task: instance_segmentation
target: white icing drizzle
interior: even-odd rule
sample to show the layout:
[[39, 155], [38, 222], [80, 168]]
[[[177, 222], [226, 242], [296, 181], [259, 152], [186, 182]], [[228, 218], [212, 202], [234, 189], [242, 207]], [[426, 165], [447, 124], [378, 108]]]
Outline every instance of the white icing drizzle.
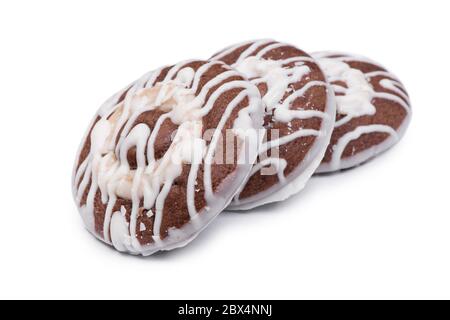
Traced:
[[[195, 206], [195, 191], [199, 165], [204, 163], [204, 181], [207, 206], [217, 208], [221, 201], [224, 207], [227, 201], [212, 191], [211, 165], [217, 142], [216, 136], [220, 135], [225, 124], [238, 104], [246, 98], [250, 101], [248, 106], [240, 111], [234, 122], [234, 128], [240, 130], [256, 129], [263, 122], [258, 115], [262, 113], [259, 92], [256, 87], [245, 81], [232, 81], [222, 84], [206, 101], [206, 96], [211, 89], [229, 78], [240, 75], [236, 71], [230, 70], [221, 73], [202, 86], [202, 90], [196, 95], [201, 77], [214, 66], [219, 64], [226, 68], [222, 62], [214, 61], [203, 64], [196, 72], [191, 68], [185, 66], [193, 60], [188, 60], [171, 67], [162, 81], [155, 83], [164, 68], [148, 73], [128, 87], [115, 95], [102, 105], [97, 115], [99, 120], [91, 125], [92, 129], [90, 136], [85, 136], [91, 143], [89, 154], [80, 165], [75, 167], [73, 178], [73, 187], [75, 199], [88, 229], [99, 238], [94, 229], [94, 197], [100, 190], [101, 200], [106, 206], [103, 228], [104, 241], [113, 245], [118, 250], [132, 253], [150, 254], [157, 250], [171, 248], [182, 244], [195, 236], [206, 223], [204, 217], [200, 218]], [[168, 239], [161, 239], [160, 231], [162, 223], [165, 203], [174, 181], [181, 175], [183, 164], [191, 164], [187, 186], [187, 205], [194, 227], [186, 226], [189, 230], [188, 239], [180, 239], [181, 230], [170, 230]], [[217, 128], [213, 139], [207, 148], [202, 136], [202, 118], [211, 111], [216, 100], [224, 93], [235, 88], [243, 89], [228, 106]], [[162, 125], [168, 119], [179, 126], [169, 148], [161, 159], [155, 160], [154, 145]], [[154, 244], [142, 248], [137, 238], [137, 231], [146, 229], [144, 224], [137, 225], [139, 210], [143, 205], [149, 217], [154, 215], [153, 236]], [[167, 112], [160, 116], [152, 130], [144, 123], [134, 125], [137, 119], [142, 113], [153, 110]], [[119, 197], [131, 201], [130, 223], [125, 219], [126, 209], [122, 205], [119, 212], [112, 212]], [[128, 153], [131, 148], [136, 148], [136, 169], [132, 170], [128, 162]], [[240, 136], [246, 148], [252, 150], [255, 158], [257, 145], [247, 145], [250, 141], [245, 133]], [[82, 196], [87, 193], [86, 203], [81, 206]], [[120, 103], [118, 98], [125, 94], [124, 100]], [[149, 210], [155, 206], [155, 213]]]
[[361, 55], [349, 54], [337, 51], [324, 51], [320, 52], [316, 52], [312, 54], [311, 54], [313, 58], [317, 59], [326, 58], [331, 58], [339, 61], [346, 62], [352, 62], [357, 61], [366, 63], [374, 65], [380, 68], [385, 69], [382, 65], [378, 63], [373, 60]]
[[[336, 93], [343, 93], [343, 95], [336, 95], [337, 112], [342, 115], [346, 115], [352, 118], [367, 115], [372, 115], [376, 113], [376, 109], [372, 102], [375, 92], [373, 88], [367, 80], [363, 72], [357, 69], [353, 69], [346, 63], [337, 60], [326, 58], [322, 58], [317, 60], [324, 73], [327, 75], [329, 81], [333, 86]], [[334, 84], [335, 81], [342, 81], [346, 83], [347, 88]]]
[[[267, 59], [263, 57], [272, 51], [290, 45], [266, 39], [235, 45], [212, 57], [212, 60], [218, 60], [223, 58], [244, 46], [250, 44], [248, 48], [244, 50], [232, 65], [232, 67], [244, 74], [256, 85], [263, 83], [267, 84], [267, 91], [263, 98], [267, 114], [274, 114], [274, 121], [290, 124], [294, 119], [307, 119], [317, 117], [322, 119], [324, 123], [334, 122], [334, 118], [329, 116], [334, 112], [334, 105], [331, 112], [324, 112], [316, 110], [295, 110], [290, 108], [295, 100], [305, 95], [307, 91], [316, 86], [322, 86], [328, 88], [325, 81], [309, 81], [301, 88], [295, 91], [289, 86], [308, 77], [312, 70], [304, 62], [315, 62], [313, 58], [306, 56], [300, 56], [277, 60]], [[322, 137], [322, 132], [316, 130], [300, 129], [300, 130], [264, 143], [260, 149], [260, 162], [254, 165], [250, 177], [259, 172], [264, 167], [271, 165], [275, 168], [280, 182], [276, 188], [286, 181], [284, 171], [287, 165], [286, 160], [275, 157], [267, 157], [268, 150], [284, 145], [301, 137], [311, 136]], [[239, 199], [244, 187], [236, 194], [233, 204], [233, 208], [240, 209], [240, 205], [244, 202]], [[250, 208], [263, 203], [256, 199], [253, 206], [245, 207]], [[252, 199], [246, 199], [245, 202], [252, 202]], [[259, 51], [255, 53], [257, 49], [262, 47]], [[287, 98], [283, 99], [288, 92]]]
[[390, 90], [394, 92], [398, 95], [402, 97], [404, 101], [408, 101], [409, 103], [409, 98], [405, 93], [405, 92], [401, 90], [402, 86], [403, 85], [399, 82], [395, 80], [391, 80], [391, 79], [386, 78], [379, 81], [380, 85], [384, 87], [386, 89]]
[[[214, 198], [212, 185], [211, 166], [213, 160], [214, 152], [220, 137], [221, 137], [221, 132], [218, 130], [216, 130], [210, 143], [210, 147], [206, 155], [205, 160], [204, 180], [205, 196], [208, 203], [214, 201]], [[248, 95], [247, 90], [256, 90], [256, 88], [249, 85], [247, 81], [234, 81], [226, 83], [223, 87], [225, 91], [233, 88], [242, 87], [247, 88], [236, 96], [227, 107], [218, 125], [218, 128], [223, 128], [225, 124], [228, 120], [232, 112], [243, 99]], [[208, 103], [205, 109], [209, 112], [209, 107], [213, 105], [213, 101], [215, 101], [219, 95], [215, 92]], [[258, 94], [255, 91], [254, 94]]]
[[123, 252], [129, 251], [135, 253], [135, 251], [132, 247], [131, 243], [131, 239], [128, 233], [128, 229], [125, 214], [125, 209], [122, 205], [120, 212], [118, 212], [112, 217], [111, 222], [111, 238], [112, 243], [117, 250]]
[[211, 60], [219, 60], [225, 57], [236, 50], [246, 45], [251, 44], [250, 47], [245, 50], [241, 55], [244, 59], [259, 47], [267, 43], [273, 42], [273, 40], [267, 39], [263, 39], [265, 40], [253, 41], [248, 41], [237, 44], [229, 47], [224, 50], [213, 56]]
[[301, 137], [314, 136], [320, 136], [321, 132], [317, 130], [307, 129], [303, 129], [291, 134], [266, 142], [261, 146], [260, 150], [260, 154], [266, 153], [268, 150], [279, 147], [282, 145], [286, 144], [297, 139]]
[[[390, 126], [381, 124], [374, 124], [358, 127], [354, 130], [343, 135], [333, 147], [333, 153], [330, 163], [323, 163], [317, 172], [328, 172], [350, 167], [366, 160], [375, 154], [383, 151], [397, 142], [404, 131], [409, 121], [411, 115], [410, 102], [403, 86], [397, 78], [392, 73], [385, 71], [376, 71], [365, 73], [358, 69], [352, 67], [347, 63], [352, 62], [359, 62], [368, 63], [384, 69], [381, 65], [365, 57], [350, 55], [338, 52], [321, 52], [312, 54], [326, 75], [328, 80], [332, 85], [336, 94], [337, 114], [345, 116], [335, 122], [335, 128], [339, 127], [349, 122], [356, 117], [365, 116], [373, 116], [376, 112], [376, 107], [373, 103], [376, 98], [383, 99], [391, 101], [404, 108], [407, 113], [407, 117], [404, 121], [405, 126], [399, 128], [400, 133], [395, 130]], [[376, 132], [389, 134], [389, 138], [385, 145], [373, 148], [371, 152], [366, 152], [359, 157], [352, 155], [353, 161], [347, 161], [342, 158], [343, 153], [350, 142], [359, 138], [363, 135]], [[384, 88], [394, 93], [382, 92], [376, 91], [371, 83], [371, 79], [375, 77], [381, 77], [378, 83]], [[332, 82], [344, 82], [346, 87], [342, 86], [338, 83]]]
[[281, 183], [284, 183], [286, 180], [286, 176], [285, 178], [284, 172], [287, 166], [287, 162], [285, 159], [279, 158], [275, 158], [271, 157], [273, 158], [268, 158], [263, 160], [256, 164], [255, 165], [252, 169], [251, 175], [253, 175], [260, 171], [263, 168], [268, 166], [272, 166], [276, 168], [277, 176]]
[[335, 167], [335, 168], [339, 167], [341, 158], [344, 151], [349, 142], [357, 139], [364, 134], [375, 133], [379, 132], [380, 133], [387, 133], [393, 137], [398, 140], [397, 133], [394, 129], [389, 126], [385, 125], [369, 125], [367, 126], [359, 126], [354, 130], [345, 134], [345, 135], [341, 137], [339, 141], [333, 148], [333, 155], [331, 163], [331, 167]]

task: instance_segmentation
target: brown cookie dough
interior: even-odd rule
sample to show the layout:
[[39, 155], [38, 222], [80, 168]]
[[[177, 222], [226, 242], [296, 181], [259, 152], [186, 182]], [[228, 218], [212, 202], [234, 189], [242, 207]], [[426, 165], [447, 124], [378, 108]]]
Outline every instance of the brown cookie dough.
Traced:
[[330, 139], [335, 116], [335, 106], [332, 93], [321, 70], [314, 59], [303, 51], [291, 45], [269, 40], [258, 40], [234, 45], [214, 55], [211, 59], [225, 62], [248, 77], [260, 90], [265, 106], [265, 141], [260, 151], [258, 159], [246, 184], [235, 198], [230, 208], [241, 210], [249, 209], [267, 203], [283, 200], [300, 191], [320, 164]]
[[[76, 160], [73, 177], [73, 190], [76, 203], [88, 230], [103, 241], [114, 246], [119, 251], [135, 254], [149, 255], [160, 250], [169, 250], [187, 244], [215, 217], [227, 206], [250, 172], [257, 155], [258, 142], [256, 131], [262, 127], [263, 111], [259, 90], [236, 71], [220, 61], [197, 61], [193, 60], [152, 71], [112, 97], [100, 108], [82, 143]], [[225, 162], [219, 152], [224, 150], [226, 154], [232, 152], [233, 156]]]
[[335, 127], [323, 161], [317, 172], [331, 172], [356, 166], [388, 149], [398, 142], [405, 132], [409, 124], [411, 116], [411, 109], [408, 95], [403, 85], [395, 76], [377, 63], [365, 57], [333, 52], [320, 52], [313, 54], [333, 87], [336, 97], [337, 110]]

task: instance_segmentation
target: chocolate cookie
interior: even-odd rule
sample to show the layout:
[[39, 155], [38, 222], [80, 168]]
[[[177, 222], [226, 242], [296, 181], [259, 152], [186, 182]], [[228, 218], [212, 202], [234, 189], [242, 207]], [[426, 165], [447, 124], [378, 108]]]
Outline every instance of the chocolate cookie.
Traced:
[[320, 164], [330, 139], [335, 117], [335, 107], [332, 90], [328, 86], [324, 75], [313, 58], [294, 46], [270, 40], [258, 40], [235, 45], [215, 54], [211, 60], [224, 62], [246, 75], [260, 90], [265, 106], [265, 122], [266, 136], [257, 161], [246, 184], [240, 191], [229, 208], [241, 210], [249, 209], [267, 203], [283, 200], [300, 191]]
[[186, 61], [173, 66], [161, 68], [147, 74], [111, 98], [100, 108], [83, 140], [75, 164], [73, 179], [73, 191], [78, 208], [89, 231], [103, 241], [114, 246], [119, 251], [135, 254], [149, 255], [160, 250], [169, 250], [187, 244], [215, 217], [227, 206], [238, 189], [246, 179], [257, 156], [258, 142], [256, 131], [263, 125], [263, 109], [258, 89], [237, 72], [222, 62]]
[[393, 146], [404, 134], [409, 124], [411, 116], [411, 109], [408, 95], [404, 87], [395, 76], [377, 63], [364, 57], [334, 52], [320, 52], [313, 54], [332, 85], [336, 96], [337, 110], [335, 128], [325, 156], [317, 172], [331, 172], [356, 166], [362, 163]]

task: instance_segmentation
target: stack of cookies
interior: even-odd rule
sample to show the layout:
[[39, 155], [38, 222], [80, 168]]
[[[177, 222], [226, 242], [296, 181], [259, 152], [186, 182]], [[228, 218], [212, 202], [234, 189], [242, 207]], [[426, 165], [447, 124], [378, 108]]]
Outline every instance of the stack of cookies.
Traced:
[[148, 256], [158, 251], [182, 247], [191, 241], [216, 217], [226, 209], [247, 210], [269, 203], [282, 201], [302, 190], [313, 174], [334, 172], [361, 164], [393, 146], [404, 134], [412, 116], [407, 91], [396, 77], [379, 64], [365, 57], [334, 52], [307, 53], [294, 46], [272, 40], [257, 40], [233, 45], [215, 54], [208, 60], [187, 60], [149, 72], [114, 95], [103, 104], [93, 119], [79, 149], [73, 172], [73, 194], [80, 213], [87, 228], [93, 235], [120, 251]]

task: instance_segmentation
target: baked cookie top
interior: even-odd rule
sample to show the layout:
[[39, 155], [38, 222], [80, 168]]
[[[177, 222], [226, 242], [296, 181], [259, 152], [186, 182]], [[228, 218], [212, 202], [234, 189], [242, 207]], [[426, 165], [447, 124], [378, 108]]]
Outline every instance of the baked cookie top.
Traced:
[[406, 90], [398, 78], [379, 64], [365, 57], [335, 52], [321, 52], [313, 54], [325, 73], [335, 92], [337, 108], [335, 128], [322, 164], [317, 172], [330, 172], [355, 166], [386, 150], [398, 141], [404, 133], [409, 123], [411, 112], [410, 102]]
[[257, 154], [258, 142], [256, 130], [262, 128], [263, 112], [259, 91], [238, 72], [221, 62], [190, 60], [152, 71], [113, 96], [100, 108], [83, 140], [76, 160], [73, 178], [73, 190], [75, 199], [88, 230], [120, 251], [148, 255], [160, 250], [167, 250], [184, 245], [195, 237], [229, 202], [250, 171]]
[[246, 75], [260, 90], [265, 107], [265, 121], [266, 137], [251, 176], [231, 205], [232, 209], [249, 209], [265, 203], [283, 200], [302, 189], [307, 181], [319, 165], [329, 141], [335, 117], [335, 107], [332, 93], [329, 89], [323, 73], [313, 58], [303, 51], [291, 45], [270, 40], [258, 40], [234, 45], [214, 55], [211, 60], [224, 62]]

